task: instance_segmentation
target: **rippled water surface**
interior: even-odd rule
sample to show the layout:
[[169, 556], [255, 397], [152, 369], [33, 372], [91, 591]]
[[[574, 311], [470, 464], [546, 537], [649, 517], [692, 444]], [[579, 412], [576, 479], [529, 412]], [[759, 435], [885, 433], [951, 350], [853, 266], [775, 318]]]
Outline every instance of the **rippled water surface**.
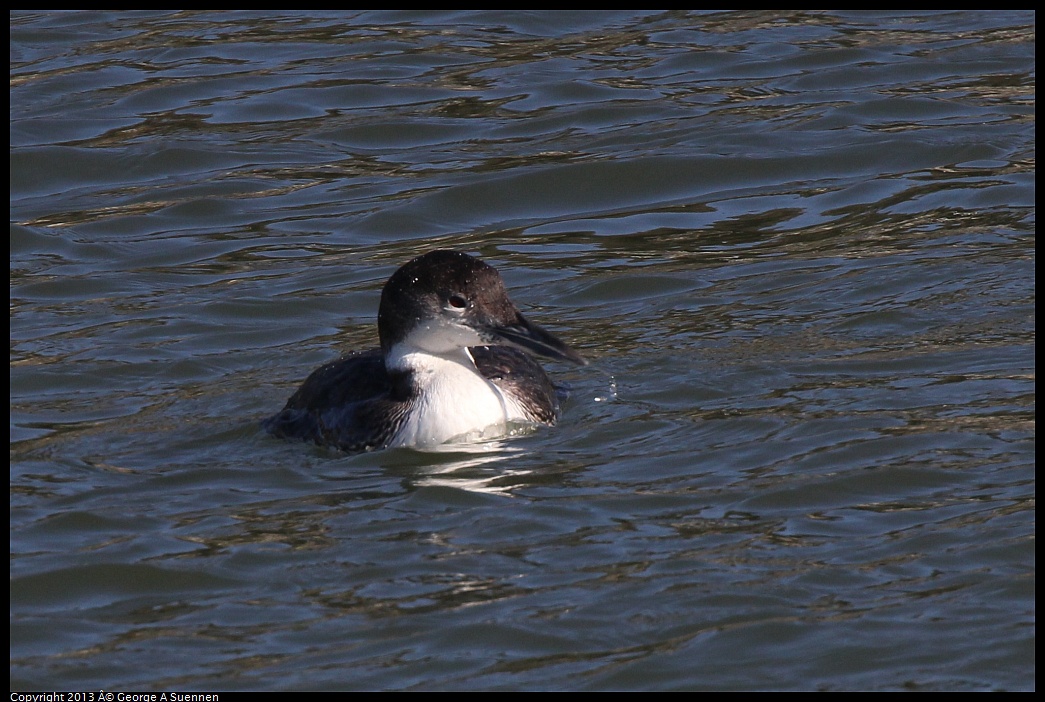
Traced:
[[[15, 12], [10, 16], [11, 688], [50, 690], [408, 689], [413, 690], [755, 689], [990, 690], [1034, 688], [1034, 16], [1032, 12]], [[572, 389], [561, 424], [504, 442], [431, 453], [397, 450], [353, 456], [267, 437], [258, 426], [313, 368], [344, 350], [374, 345], [377, 298], [386, 276], [416, 253], [438, 247], [465, 249], [499, 267], [520, 308], [594, 361], [583, 369], [549, 362], [549, 372]]]

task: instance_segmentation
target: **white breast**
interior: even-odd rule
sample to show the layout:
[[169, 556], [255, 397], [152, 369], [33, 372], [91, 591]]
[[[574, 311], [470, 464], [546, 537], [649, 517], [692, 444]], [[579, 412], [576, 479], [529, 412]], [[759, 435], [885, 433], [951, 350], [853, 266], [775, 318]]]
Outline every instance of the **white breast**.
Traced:
[[480, 375], [466, 349], [459, 349], [450, 354], [438, 355], [412, 349], [394, 349], [388, 360], [390, 367], [413, 370], [413, 378], [418, 394], [409, 413], [390, 445], [405, 447], [431, 447], [452, 440], [468, 440], [490, 438], [504, 435], [510, 422], [523, 422], [528, 421], [517, 401], [502, 394], [498, 388]]

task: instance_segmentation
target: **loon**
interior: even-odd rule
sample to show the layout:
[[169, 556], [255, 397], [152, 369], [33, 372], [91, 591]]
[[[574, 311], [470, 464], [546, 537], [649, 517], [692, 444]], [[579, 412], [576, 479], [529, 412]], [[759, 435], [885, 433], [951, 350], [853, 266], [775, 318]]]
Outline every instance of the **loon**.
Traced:
[[553, 425], [559, 415], [557, 388], [529, 353], [586, 366], [587, 361], [552, 334], [527, 320], [512, 303], [498, 271], [473, 256], [453, 250], [435, 250], [408, 261], [392, 275], [383, 288], [378, 317], [380, 349], [351, 353], [312, 372], [279, 413], [264, 421], [263, 428], [276, 437], [309, 441], [354, 453], [393, 447], [431, 448], [450, 441], [465, 441], [505, 435], [513, 424]]

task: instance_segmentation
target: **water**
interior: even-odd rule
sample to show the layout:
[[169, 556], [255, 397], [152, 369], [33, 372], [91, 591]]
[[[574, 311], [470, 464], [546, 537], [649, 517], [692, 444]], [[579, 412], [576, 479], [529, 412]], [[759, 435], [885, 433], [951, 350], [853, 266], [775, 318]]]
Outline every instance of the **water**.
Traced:
[[[11, 15], [11, 689], [19, 690], [405, 689], [409, 690], [706, 689], [1026, 690], [1034, 688], [1034, 16], [1033, 12], [16, 12]], [[355, 456], [271, 439], [257, 429], [312, 369], [345, 349], [374, 345], [377, 298], [385, 277], [416, 252], [459, 247], [498, 266], [521, 309], [593, 360], [591, 367], [547, 366], [572, 392], [560, 425], [502, 443], [433, 453], [394, 451]]]

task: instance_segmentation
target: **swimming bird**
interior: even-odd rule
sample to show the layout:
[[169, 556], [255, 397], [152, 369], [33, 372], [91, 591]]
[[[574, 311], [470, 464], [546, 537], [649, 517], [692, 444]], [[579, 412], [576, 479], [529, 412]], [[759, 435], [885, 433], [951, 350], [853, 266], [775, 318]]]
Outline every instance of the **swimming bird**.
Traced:
[[277, 437], [310, 441], [354, 453], [391, 447], [431, 448], [450, 441], [468, 441], [506, 435], [514, 425], [553, 425], [559, 415], [557, 388], [530, 353], [582, 365], [588, 362], [551, 333], [527, 320], [511, 301], [500, 275], [494, 268], [463, 252], [437, 249], [409, 261], [392, 275], [383, 288], [378, 315], [379, 349], [348, 354], [315, 370], [289, 399], [282, 411], [262, 423], [266, 430]]

